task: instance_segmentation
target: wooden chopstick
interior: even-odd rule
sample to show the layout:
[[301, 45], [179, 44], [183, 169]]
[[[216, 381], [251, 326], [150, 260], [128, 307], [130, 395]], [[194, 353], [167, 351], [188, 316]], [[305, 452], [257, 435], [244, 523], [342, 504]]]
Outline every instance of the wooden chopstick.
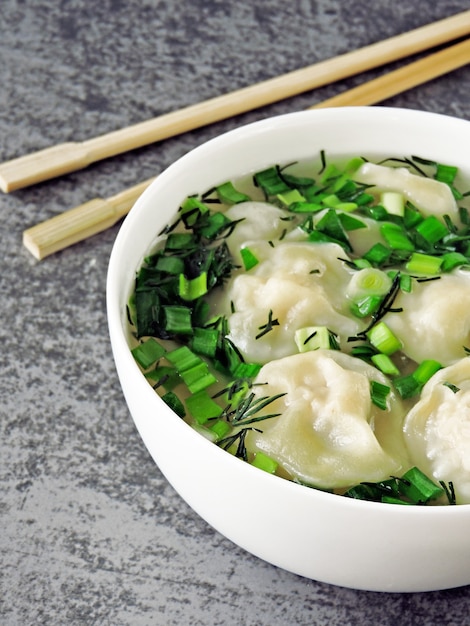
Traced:
[[[107, 199], [97, 198], [34, 226], [23, 232], [23, 245], [39, 260], [97, 233], [102, 231], [114, 224], [127, 213], [140, 195], [153, 179], [150, 179]], [[309, 108], [321, 108], [343, 106], [355, 106], [373, 104], [458, 68], [470, 62], [470, 39], [469, 39], [370, 81]]]
[[437, 46], [470, 34], [470, 9], [447, 18], [373, 44], [271, 79], [205, 101], [83, 142], [71, 142], [58, 145], [21, 157], [0, 164], [0, 189], [8, 192], [83, 168], [92, 163], [214, 122], [219, 121], [339, 80]]
[[343, 106], [352, 106], [371, 105], [379, 102], [459, 68], [470, 63], [470, 38], [446, 48], [440, 51], [409, 64], [375, 79], [369, 81], [320, 103], [309, 107], [309, 109]]
[[107, 199], [96, 198], [53, 217], [28, 229], [23, 232], [23, 245], [39, 260], [79, 242], [112, 226], [125, 216], [138, 198], [154, 179], [152, 178], [125, 190]]

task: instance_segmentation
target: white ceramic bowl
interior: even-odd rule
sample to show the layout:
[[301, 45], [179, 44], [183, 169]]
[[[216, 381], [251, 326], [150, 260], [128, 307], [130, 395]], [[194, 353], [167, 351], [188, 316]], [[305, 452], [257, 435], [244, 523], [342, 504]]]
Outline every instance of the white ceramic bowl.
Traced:
[[193, 150], [164, 171], [140, 198], [126, 219], [117, 237], [109, 265], [107, 300], [110, 337], [118, 373], [127, 403], [138, 430], [152, 457], [173, 487], [199, 515], [222, 534], [246, 550], [275, 565], [305, 577], [346, 587], [376, 591], [405, 592], [435, 590], [470, 584], [470, 505], [434, 507], [416, 507], [364, 502], [316, 491], [263, 472], [232, 456], [204, 438], [186, 424], [163, 403], [140, 372], [129, 350], [126, 311], [126, 303], [132, 290], [136, 271], [164, 225], [171, 221], [181, 201], [187, 196], [270, 165], [315, 157], [324, 148], [330, 157], [345, 155], [416, 155], [459, 166], [470, 177], [470, 122], [430, 113], [380, 107], [362, 108], [357, 107], [300, 112], [272, 118], [231, 131]]

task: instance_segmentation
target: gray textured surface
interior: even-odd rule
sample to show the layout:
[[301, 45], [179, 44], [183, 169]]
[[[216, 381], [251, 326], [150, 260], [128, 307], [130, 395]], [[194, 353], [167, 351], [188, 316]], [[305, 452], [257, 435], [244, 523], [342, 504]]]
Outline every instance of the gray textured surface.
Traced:
[[[105, 282], [108, 259], [118, 226], [38, 264], [20, 244], [23, 229], [94, 197], [113, 194], [156, 173], [192, 147], [222, 131], [271, 114], [298, 110], [365, 79], [365, 75], [97, 164], [80, 172], [0, 198], [1, 240], [0, 465], [0, 623], [8, 625], [216, 625], [255, 624], [265, 626], [300, 624], [447, 625], [468, 624], [469, 588], [424, 594], [392, 595], [352, 591], [305, 580], [261, 562], [221, 537], [185, 505], [152, 463], [133, 426], [118, 385], [108, 341], [105, 308]], [[0, 160], [68, 140], [83, 140], [370, 43], [468, 8], [468, 0], [416, 3], [405, 0], [307, 1], [137, 0], [1, 0], [0, 19]], [[469, 117], [470, 75], [468, 67], [390, 100], [387, 104]]]

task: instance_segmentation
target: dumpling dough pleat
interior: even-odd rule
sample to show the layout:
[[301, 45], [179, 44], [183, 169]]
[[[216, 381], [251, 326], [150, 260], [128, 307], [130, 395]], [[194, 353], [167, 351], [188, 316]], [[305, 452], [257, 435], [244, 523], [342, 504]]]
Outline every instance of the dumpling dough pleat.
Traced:
[[262, 432], [251, 431], [246, 438], [248, 448], [252, 451], [262, 451], [276, 460], [292, 477], [309, 484], [328, 489], [347, 487], [362, 481], [379, 481], [403, 470], [408, 461], [403, 457], [402, 414], [401, 402], [391, 390], [389, 397], [389, 408], [384, 412], [371, 402], [369, 382], [373, 379], [387, 385], [387, 379], [374, 368], [361, 360], [333, 350], [318, 350], [271, 362], [262, 368], [256, 380], [261, 385], [252, 387], [257, 396], [271, 396], [280, 393], [287, 394], [265, 408], [267, 413], [281, 413], [277, 416], [255, 424]]
[[[456, 363], [437, 372], [424, 387], [419, 401], [410, 411], [406, 417], [404, 427], [405, 439], [413, 462], [424, 472], [438, 481], [453, 482], [458, 504], [470, 502], [470, 358], [466, 357]], [[444, 383], [455, 385], [455, 390]]]

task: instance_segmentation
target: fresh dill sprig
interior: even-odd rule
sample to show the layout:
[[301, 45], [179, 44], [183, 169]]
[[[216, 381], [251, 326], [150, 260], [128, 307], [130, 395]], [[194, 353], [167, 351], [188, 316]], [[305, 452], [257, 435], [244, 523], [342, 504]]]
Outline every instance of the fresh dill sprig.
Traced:
[[226, 451], [238, 442], [235, 456], [247, 461], [247, 453], [245, 439], [248, 431], [253, 430], [260, 431], [249, 425], [268, 419], [279, 416], [281, 413], [274, 413], [258, 415], [258, 413], [270, 404], [286, 394], [282, 393], [272, 396], [266, 396], [256, 399], [253, 391], [236, 405], [226, 407], [220, 417], [220, 419], [224, 419], [238, 430], [217, 442], [217, 445]]
[[258, 339], [265, 335], [269, 332], [273, 330], [274, 326], [279, 326], [279, 322], [278, 319], [273, 319], [273, 312], [271, 309], [268, 314], [268, 319], [267, 323], [258, 327], [258, 328], [261, 332], [256, 335], [254, 339]]
[[264, 396], [255, 400], [255, 395], [252, 391], [249, 395], [244, 398], [234, 407], [230, 405], [222, 413], [221, 418], [224, 418], [234, 426], [243, 426], [275, 417], [281, 414], [276, 413], [256, 415], [262, 410], [270, 404], [286, 394], [280, 393], [273, 396]]

